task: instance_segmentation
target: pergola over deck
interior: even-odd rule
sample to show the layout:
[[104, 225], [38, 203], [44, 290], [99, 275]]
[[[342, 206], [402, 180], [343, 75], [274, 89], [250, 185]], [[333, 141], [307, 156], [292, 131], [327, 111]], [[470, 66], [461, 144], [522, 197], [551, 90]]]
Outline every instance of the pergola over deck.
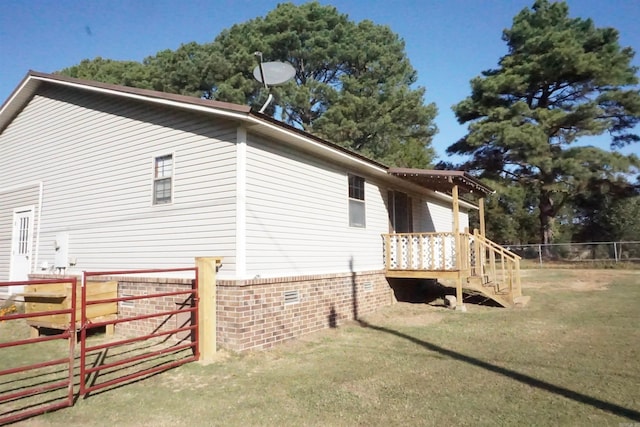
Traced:
[[411, 182], [423, 187], [451, 195], [453, 200], [453, 215], [454, 219], [453, 230], [459, 232], [459, 197], [460, 193], [476, 194], [479, 211], [479, 227], [481, 236], [485, 236], [484, 201], [486, 195], [494, 193], [495, 191], [481, 182], [476, 178], [464, 171], [450, 170], [436, 170], [401, 168], [391, 168], [387, 170], [389, 174]]
[[[452, 227], [450, 232], [434, 232], [400, 233], [384, 234], [386, 277], [397, 278], [419, 278], [452, 279], [456, 281], [456, 299], [462, 304], [463, 293], [462, 289], [464, 280], [466, 287], [477, 291], [505, 306], [516, 304], [521, 297], [519, 267], [519, 256], [485, 238], [484, 198], [488, 195], [494, 193], [492, 189], [464, 171], [412, 169], [404, 168], [389, 168], [389, 174], [427, 189], [450, 195], [452, 199]], [[473, 194], [479, 210], [479, 229], [471, 233], [467, 230], [460, 230], [459, 210], [460, 194]]]

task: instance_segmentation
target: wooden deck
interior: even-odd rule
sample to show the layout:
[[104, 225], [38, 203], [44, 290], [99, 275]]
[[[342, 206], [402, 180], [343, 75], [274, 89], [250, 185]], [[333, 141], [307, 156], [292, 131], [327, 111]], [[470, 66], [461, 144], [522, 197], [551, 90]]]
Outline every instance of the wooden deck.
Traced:
[[450, 279], [456, 281], [456, 296], [458, 301], [463, 302], [463, 289], [481, 294], [506, 307], [526, 304], [527, 298], [522, 297], [521, 286], [519, 256], [483, 236], [475, 229], [473, 234], [467, 233], [399, 233], [383, 235], [386, 276], [390, 278], [413, 278]]

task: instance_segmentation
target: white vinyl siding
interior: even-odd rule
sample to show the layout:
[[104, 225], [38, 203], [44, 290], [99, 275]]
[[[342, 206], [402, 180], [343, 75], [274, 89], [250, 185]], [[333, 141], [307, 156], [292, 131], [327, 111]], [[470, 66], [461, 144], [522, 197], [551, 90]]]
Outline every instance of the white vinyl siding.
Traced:
[[[77, 270], [97, 270], [182, 267], [194, 265], [194, 256], [223, 256], [225, 265], [220, 273], [223, 278], [226, 271], [233, 271], [235, 252], [235, 149], [236, 127], [234, 123], [117, 98], [58, 88], [43, 88], [0, 136], [4, 165], [0, 172], [0, 182], [16, 183], [43, 180], [44, 198], [40, 240], [40, 262], [53, 262], [55, 233], [67, 232], [69, 236], [69, 255], [77, 259]], [[180, 174], [173, 179], [173, 203], [160, 209], [149, 202], [154, 186], [149, 171], [150, 159], [162, 153], [175, 153], [180, 162]], [[4, 197], [0, 199], [0, 211], [13, 208], [15, 201], [8, 207]], [[0, 237], [7, 233], [5, 225], [0, 225]], [[6, 263], [1, 259], [0, 272], [4, 271]]]
[[435, 232], [436, 228], [432, 218], [428, 203], [422, 195], [421, 197], [414, 199], [413, 208], [413, 228], [414, 232]]
[[468, 212], [461, 209], [459, 213], [459, 223], [460, 231], [463, 232], [467, 229], [468, 229], [472, 232], [473, 231], [469, 226], [469, 217]]
[[[247, 243], [247, 277], [268, 277], [370, 270], [383, 268], [381, 234], [388, 232], [388, 219], [384, 199], [388, 190], [378, 188], [375, 183], [362, 174], [270, 141], [265, 141], [249, 133], [247, 148], [247, 195], [246, 199]], [[351, 172], [365, 177], [366, 210], [366, 228], [349, 227], [348, 190], [348, 177]]]
[[[452, 203], [433, 199], [422, 196], [418, 204], [414, 203], [414, 231], [435, 232], [449, 232], [453, 231], [453, 212]], [[468, 212], [461, 207], [459, 213], [459, 224], [461, 233], [469, 224]]]

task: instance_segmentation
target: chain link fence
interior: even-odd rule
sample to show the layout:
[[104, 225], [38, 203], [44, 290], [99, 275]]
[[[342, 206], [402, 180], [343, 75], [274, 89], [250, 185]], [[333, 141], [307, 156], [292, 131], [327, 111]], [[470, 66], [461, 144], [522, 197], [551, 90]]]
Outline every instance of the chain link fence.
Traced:
[[539, 244], [515, 245], [505, 245], [505, 247], [522, 257], [523, 259], [538, 262], [541, 266], [545, 263], [558, 262], [576, 263], [579, 262], [609, 262], [613, 263], [628, 262], [640, 262], [640, 241], [622, 241], [618, 242], [605, 242], [571, 243]]

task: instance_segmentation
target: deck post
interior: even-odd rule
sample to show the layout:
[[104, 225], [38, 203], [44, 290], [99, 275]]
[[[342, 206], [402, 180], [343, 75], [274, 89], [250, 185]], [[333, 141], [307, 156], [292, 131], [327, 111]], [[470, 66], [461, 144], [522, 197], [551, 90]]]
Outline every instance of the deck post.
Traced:
[[455, 250], [456, 258], [456, 269], [461, 269], [460, 244], [459, 216], [459, 209], [458, 186], [454, 184], [452, 188], [453, 206], [453, 227], [454, 239], [456, 247], [456, 252]]
[[[484, 238], [486, 238], [485, 212], [485, 198], [481, 196], [478, 200], [479, 216], [479, 223], [480, 231], [479, 229], [480, 235]], [[484, 265], [486, 257], [486, 253], [483, 247], [482, 252], [477, 254], [480, 258], [481, 265]], [[482, 274], [484, 273], [479, 273]]]
[[521, 281], [520, 272], [520, 262], [519, 258], [515, 258], [515, 276], [516, 288], [514, 296], [518, 297], [522, 296]]
[[459, 221], [459, 198], [458, 185], [454, 184], [452, 187], [453, 209], [453, 228], [455, 247], [455, 267], [458, 272], [456, 283], [456, 297], [458, 305], [463, 306], [462, 278], [462, 274], [461, 270], [462, 266], [461, 252], [461, 243]]
[[482, 197], [478, 199], [479, 217], [479, 221], [480, 233], [482, 237], [486, 237], [485, 220], [485, 208], [484, 203], [485, 199], [486, 198]]
[[389, 234], [383, 234], [385, 249], [386, 256], [385, 259], [385, 266], [387, 271], [389, 271], [391, 267], [391, 256], [392, 258], [391, 249], [391, 235]]
[[475, 261], [475, 272], [476, 276], [480, 276], [480, 277], [484, 276], [484, 247], [480, 243], [479, 231], [476, 229], [474, 229], [474, 239]]

